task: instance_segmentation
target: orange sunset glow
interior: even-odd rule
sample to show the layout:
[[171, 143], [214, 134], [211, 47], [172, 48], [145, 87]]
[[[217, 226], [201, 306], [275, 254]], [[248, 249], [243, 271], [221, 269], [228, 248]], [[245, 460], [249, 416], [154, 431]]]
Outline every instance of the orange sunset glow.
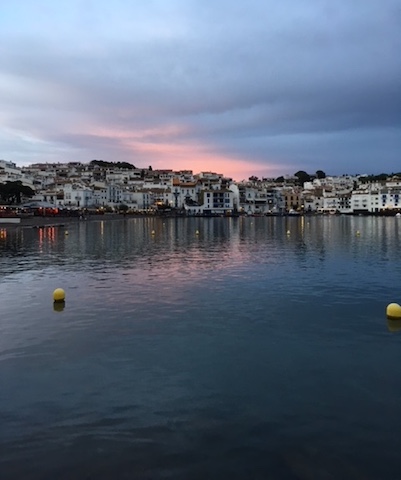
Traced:
[[[211, 171], [239, 180], [247, 178], [252, 175], [267, 177], [278, 175], [280, 171], [280, 166], [273, 162], [269, 164], [261, 164], [256, 162], [219, 152], [210, 144], [192, 141], [185, 138], [189, 133], [190, 129], [185, 126], [172, 125], [156, 128], [144, 129], [134, 132], [119, 128], [96, 126], [87, 128], [87, 135], [109, 140], [110, 143], [115, 143], [125, 161], [129, 161], [139, 167], [146, 167], [150, 165], [155, 169], [191, 170], [195, 173]], [[168, 140], [172, 137], [179, 140], [175, 143]]]

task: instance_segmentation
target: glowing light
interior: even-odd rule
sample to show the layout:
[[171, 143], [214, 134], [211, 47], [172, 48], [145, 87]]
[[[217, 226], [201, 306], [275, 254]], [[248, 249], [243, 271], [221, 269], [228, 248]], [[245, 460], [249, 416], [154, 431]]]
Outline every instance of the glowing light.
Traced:
[[281, 167], [273, 162], [269, 165], [261, 164], [251, 160], [247, 160], [224, 153], [219, 153], [220, 149], [212, 144], [206, 144], [188, 140], [188, 136], [193, 136], [197, 133], [184, 125], [172, 125], [149, 128], [140, 128], [135, 132], [122, 128], [108, 127], [92, 125], [80, 125], [80, 133], [92, 137], [101, 137], [103, 142], [115, 145], [116, 149], [121, 150], [130, 156], [132, 163], [137, 164], [136, 158], [140, 158], [142, 164], [150, 165], [154, 168], [170, 168], [176, 170], [192, 170], [195, 174], [204, 171], [213, 171], [238, 180], [246, 179], [251, 175], [259, 175], [260, 177], [273, 176]]

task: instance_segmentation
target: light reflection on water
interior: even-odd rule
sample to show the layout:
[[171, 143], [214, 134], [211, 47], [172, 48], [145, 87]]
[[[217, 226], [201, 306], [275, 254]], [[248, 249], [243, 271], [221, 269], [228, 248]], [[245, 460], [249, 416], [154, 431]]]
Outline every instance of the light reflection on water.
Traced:
[[[85, 222], [49, 229], [13, 229], [0, 237], [0, 420], [2, 424], [0, 478], [136, 478], [140, 479], [179, 478], [269, 478], [292, 479], [331, 478], [397, 478], [401, 420], [401, 399], [399, 350], [401, 333], [396, 324], [388, 324], [384, 314], [387, 303], [401, 301], [401, 275], [400, 222], [393, 218], [337, 217], [301, 218], [173, 219], [146, 218]], [[67, 296], [64, 311], [54, 311], [51, 298], [55, 287], [65, 288]]]

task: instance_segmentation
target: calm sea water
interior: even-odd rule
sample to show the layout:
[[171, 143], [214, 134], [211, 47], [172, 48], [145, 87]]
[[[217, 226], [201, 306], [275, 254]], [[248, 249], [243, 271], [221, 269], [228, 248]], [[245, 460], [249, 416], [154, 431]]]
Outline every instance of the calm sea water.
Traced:
[[[401, 324], [386, 320], [385, 309], [389, 302], [401, 302], [401, 220], [394, 218], [352, 217], [137, 219], [82, 222], [63, 228], [0, 230], [0, 479], [220, 479], [401, 479]], [[53, 309], [52, 292], [59, 286], [67, 292], [64, 311]]]

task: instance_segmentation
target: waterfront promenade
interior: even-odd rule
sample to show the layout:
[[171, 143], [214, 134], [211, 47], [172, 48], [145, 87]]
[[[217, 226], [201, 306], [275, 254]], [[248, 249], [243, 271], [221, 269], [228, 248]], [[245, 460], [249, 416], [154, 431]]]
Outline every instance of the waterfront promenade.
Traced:
[[79, 216], [36, 216], [22, 217], [20, 223], [14, 224], [6, 223], [2, 222], [2, 218], [0, 218], [0, 228], [29, 228], [27, 227], [38, 228], [48, 226], [70, 224], [89, 221], [111, 221], [124, 218], [123, 215], [116, 213], [110, 213], [110, 214]]

